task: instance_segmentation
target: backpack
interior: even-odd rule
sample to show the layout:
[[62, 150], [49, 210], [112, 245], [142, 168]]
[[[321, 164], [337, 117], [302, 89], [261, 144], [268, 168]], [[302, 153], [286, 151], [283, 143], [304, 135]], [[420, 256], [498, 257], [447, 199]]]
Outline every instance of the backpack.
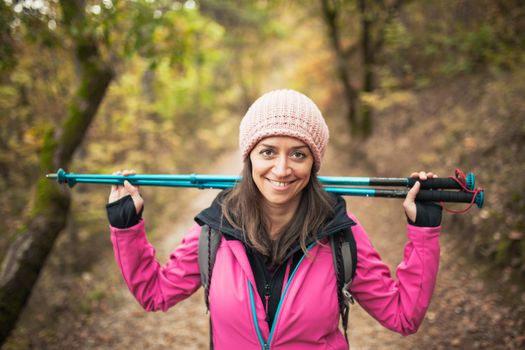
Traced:
[[[354, 304], [354, 300], [348, 289], [355, 274], [357, 260], [356, 243], [350, 226], [349, 228], [329, 237], [329, 241], [332, 249], [332, 253], [334, 268], [336, 275], [339, 307], [343, 328], [345, 338], [348, 342], [347, 332], [349, 308], [350, 304]], [[209, 311], [209, 291], [212, 271], [215, 261], [217, 251], [221, 240], [222, 234], [217, 230], [213, 229], [207, 225], [202, 225], [198, 246], [198, 259], [202, 285], [204, 288], [204, 295], [207, 311]], [[211, 318], [210, 316], [210, 349], [213, 349], [212, 339]]]

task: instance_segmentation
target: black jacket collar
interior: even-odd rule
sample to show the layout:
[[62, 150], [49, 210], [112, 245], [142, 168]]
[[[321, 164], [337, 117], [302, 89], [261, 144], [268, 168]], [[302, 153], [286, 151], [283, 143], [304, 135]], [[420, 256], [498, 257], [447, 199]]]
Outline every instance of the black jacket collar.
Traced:
[[[221, 199], [230, 189], [223, 191], [215, 198], [210, 207], [202, 211], [195, 217], [195, 221], [201, 226], [206, 225], [227, 235], [229, 239], [235, 239], [246, 243], [242, 232], [233, 228], [222, 215], [222, 211], [220, 203]], [[336, 203], [333, 217], [328, 221], [323, 231], [318, 233], [317, 238], [322, 239], [355, 225], [355, 222], [348, 217], [346, 209], [346, 202], [340, 195], [334, 195], [336, 199]], [[292, 254], [300, 248], [298, 242], [289, 253]], [[313, 238], [307, 245], [313, 242]]]

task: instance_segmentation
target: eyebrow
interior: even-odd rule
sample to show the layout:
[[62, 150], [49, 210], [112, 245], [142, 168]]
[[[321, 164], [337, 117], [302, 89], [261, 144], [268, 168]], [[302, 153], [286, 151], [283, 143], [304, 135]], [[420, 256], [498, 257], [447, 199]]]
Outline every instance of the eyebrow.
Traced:
[[[295, 149], [308, 148], [308, 146], [306, 145], [299, 145], [301, 146], [297, 145], [299, 146], [292, 146], [291, 148]], [[266, 144], [262, 143], [261, 145], [260, 143], [260, 146], [265, 147], [272, 148], [276, 148], [276, 146], [270, 144]]]

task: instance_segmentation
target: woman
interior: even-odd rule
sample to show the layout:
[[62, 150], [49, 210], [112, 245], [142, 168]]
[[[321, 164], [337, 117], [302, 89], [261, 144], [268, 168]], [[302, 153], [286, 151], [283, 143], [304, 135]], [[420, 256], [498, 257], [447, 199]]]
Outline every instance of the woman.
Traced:
[[[319, 109], [308, 97], [291, 90], [276, 90], [263, 95], [250, 108], [241, 122], [239, 143], [244, 163], [243, 180], [233, 189], [221, 192], [209, 207], [196, 216], [194, 225], [172, 254], [167, 265], [161, 267], [155, 259], [153, 247], [148, 243], [142, 218], [143, 201], [137, 189], [127, 182], [122, 186], [113, 186], [109, 197], [108, 212], [115, 255], [129, 289], [147, 311], [166, 310], [195, 292], [201, 285], [198, 261], [198, 240], [203, 224], [223, 233], [213, 269], [209, 298], [213, 345], [215, 349], [345, 349], [349, 346], [339, 328], [339, 306], [332, 254], [326, 238], [350, 228], [357, 245], [357, 266], [350, 292], [363, 308], [386, 327], [405, 335], [417, 330], [427, 310], [435, 284], [439, 260], [439, 241], [441, 208], [434, 204], [425, 204], [413, 201], [420, 187], [416, 182], [403, 203], [408, 220], [408, 239], [402, 263], [397, 267], [397, 282], [390, 277], [389, 269], [381, 260], [356, 218], [347, 211], [343, 198], [324, 191], [317, 178], [328, 139], [328, 129]], [[436, 175], [420, 171], [411, 175], [422, 180]]]

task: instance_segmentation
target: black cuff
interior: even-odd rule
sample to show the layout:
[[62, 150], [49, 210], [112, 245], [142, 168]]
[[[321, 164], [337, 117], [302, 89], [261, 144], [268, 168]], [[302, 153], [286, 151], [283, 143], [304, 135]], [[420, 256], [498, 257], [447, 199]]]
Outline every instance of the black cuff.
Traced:
[[416, 218], [415, 223], [407, 217], [407, 220], [409, 224], [420, 227], [436, 227], [441, 224], [442, 216], [442, 207], [436, 203], [430, 202], [421, 202], [417, 201], [415, 202], [417, 210]]
[[140, 213], [136, 214], [136, 209], [131, 195], [127, 195], [114, 202], [106, 204], [107, 215], [111, 226], [122, 229], [131, 227], [139, 223], [141, 219], [143, 210], [144, 208], [141, 209]]

